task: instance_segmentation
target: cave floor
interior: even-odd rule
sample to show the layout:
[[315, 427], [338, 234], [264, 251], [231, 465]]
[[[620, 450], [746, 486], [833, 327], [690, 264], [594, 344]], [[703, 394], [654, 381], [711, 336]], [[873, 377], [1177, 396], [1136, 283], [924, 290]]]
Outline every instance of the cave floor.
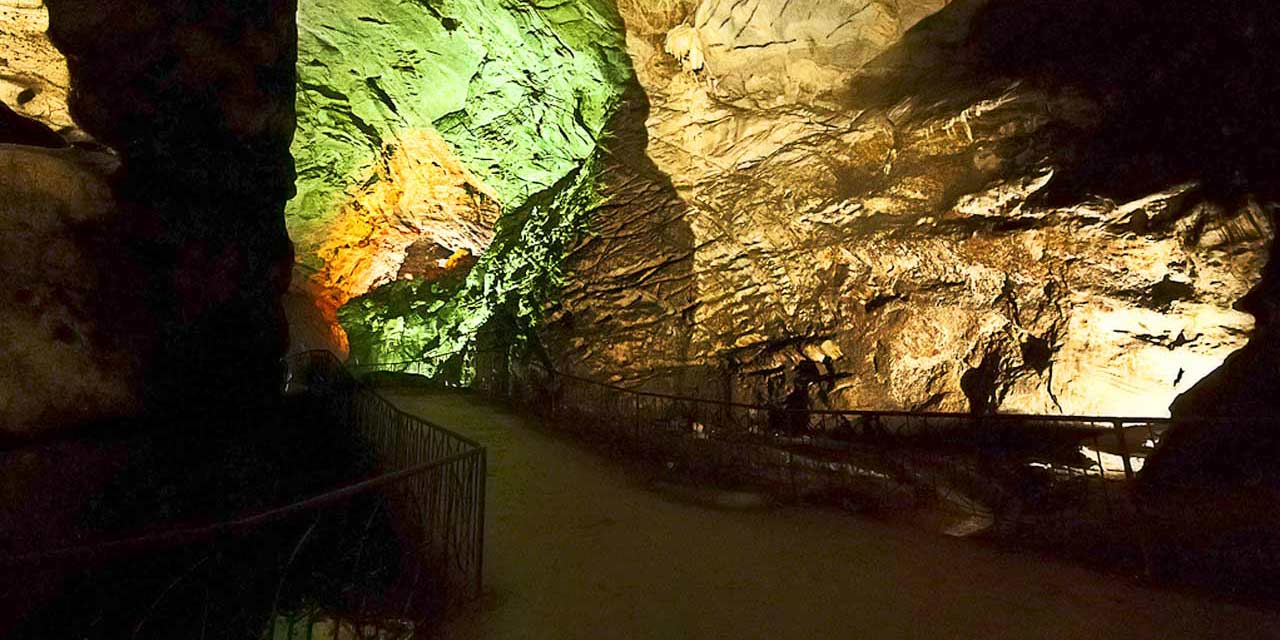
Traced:
[[1115, 577], [1028, 555], [1006, 553], [925, 531], [815, 507], [791, 506], [735, 510], [717, 509], [652, 489], [644, 475], [465, 392], [388, 390], [386, 396], [403, 409], [475, 438], [489, 449], [485, 595], [441, 624], [440, 638], [987, 638], [1280, 638], [1280, 614], [1172, 592], [1147, 589]]

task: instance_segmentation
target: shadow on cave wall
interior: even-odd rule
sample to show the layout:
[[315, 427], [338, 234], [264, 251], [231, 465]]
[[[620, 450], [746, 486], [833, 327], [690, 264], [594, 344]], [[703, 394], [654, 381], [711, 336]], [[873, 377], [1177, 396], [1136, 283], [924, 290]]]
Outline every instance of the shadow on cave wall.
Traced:
[[[684, 312], [695, 304], [697, 296], [693, 275], [694, 235], [684, 214], [688, 211], [671, 180], [648, 155], [650, 139], [646, 124], [651, 108], [650, 100], [638, 81], [632, 79], [602, 141], [603, 160], [599, 186], [605, 202], [592, 215], [589, 230], [568, 253], [565, 264], [566, 281], [576, 284], [565, 296], [573, 311], [553, 310], [554, 319], [541, 334], [553, 360], [568, 370], [603, 378], [635, 368], [640, 363], [618, 358], [602, 341], [592, 340], [587, 352], [573, 345], [571, 338], [605, 336], [634, 355], [643, 350], [646, 362], [688, 363], [693, 320]], [[661, 365], [644, 371], [650, 381], [676, 389], [696, 389], [708, 378], [686, 366], [663, 372]], [[610, 301], [621, 291], [638, 291], [662, 304], [631, 304], [612, 306]]]
[[[958, 0], [913, 28], [901, 44], [868, 65], [866, 73], [848, 88], [849, 106], [887, 108], [909, 98], [918, 108], [915, 117], [953, 115], [982, 100], [996, 98], [1015, 82], [1050, 95], [1079, 95], [1096, 105], [1096, 110], [1079, 129], [1055, 117], [1046, 135], [1048, 160], [1056, 169], [1054, 180], [1040, 196], [1046, 205], [1070, 205], [1095, 196], [1123, 202], [1191, 181], [1199, 182], [1198, 198], [1229, 213], [1256, 202], [1271, 215], [1273, 230], [1280, 193], [1280, 8], [1279, 3], [1251, 0], [1168, 0]], [[1280, 395], [1270, 392], [1280, 384], [1280, 336], [1275, 326], [1280, 298], [1280, 263], [1273, 254], [1258, 285], [1237, 305], [1257, 318], [1257, 329], [1249, 344], [1172, 405], [1174, 416], [1223, 415], [1272, 416], [1280, 407]], [[1178, 477], [1206, 480], [1237, 480], [1262, 474], [1279, 481], [1280, 437], [1267, 421], [1184, 425], [1174, 429], [1144, 475], [1153, 482]]]
[[[1099, 123], [1088, 131], [1055, 131], [1054, 165], [1060, 168], [1046, 198], [1070, 204], [1086, 194], [1115, 198], [1139, 197], [1178, 181], [1199, 180], [1205, 197], [1225, 202], [1252, 193], [1269, 202], [1280, 198], [1275, 166], [1280, 166], [1280, 67], [1273, 63], [1280, 51], [1280, 5], [1247, 0], [1147, 2], [1143, 0], [960, 0], [911, 29], [901, 44], [867, 65], [867, 73], [848, 88], [852, 106], [888, 106], [910, 96], [933, 113], [955, 113], [981, 99], [997, 97], [1011, 82], [1019, 81], [1051, 93], [1078, 92], [1099, 104]], [[947, 38], [957, 31], [968, 34], [962, 39]]]

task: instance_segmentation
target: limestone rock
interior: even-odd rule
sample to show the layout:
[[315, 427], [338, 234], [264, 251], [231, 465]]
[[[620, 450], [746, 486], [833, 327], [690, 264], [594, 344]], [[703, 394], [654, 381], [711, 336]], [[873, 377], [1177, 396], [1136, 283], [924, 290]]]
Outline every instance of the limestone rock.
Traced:
[[70, 85], [69, 75], [65, 58], [48, 38], [49, 16], [43, 0], [0, 0], [0, 40], [5, 46], [0, 58], [0, 102], [12, 106], [19, 114], [39, 121], [54, 129], [69, 132], [75, 128], [69, 113], [67, 97]]
[[[517, 10], [487, 2], [358, 6], [318, 3], [315, 24], [303, 27], [305, 118], [300, 207], [290, 217], [294, 230], [340, 215], [391, 172], [376, 168], [402, 131], [437, 130], [476, 190], [490, 189], [502, 207], [488, 248], [465, 279], [382, 284], [342, 308], [343, 324], [360, 335], [364, 357], [417, 355], [465, 345], [483, 328], [526, 344], [532, 327], [558, 364], [585, 375], [749, 401], [777, 401], [800, 377], [817, 378], [819, 401], [830, 407], [1166, 415], [1170, 403], [1248, 341], [1254, 320], [1236, 304], [1263, 275], [1280, 191], [1267, 188], [1276, 134], [1259, 34], [1269, 33], [1263, 10], [1239, 1], [1198, 29], [1192, 0], [1177, 0], [1170, 20], [1153, 22], [1137, 0], [1050, 3], [1027, 0], [620, 0], [616, 19], [607, 3], [585, 0]], [[395, 264], [448, 261], [449, 245], [414, 254], [400, 237], [375, 251], [384, 261], [356, 290], [388, 280]], [[318, 273], [346, 273], [341, 256], [369, 236], [359, 234], [301, 259]], [[1215, 97], [1215, 75], [1224, 75], [1244, 99], [1227, 104]], [[379, 53], [343, 58], [356, 39]], [[426, 73], [447, 80], [422, 96]], [[1236, 51], [1238, 65], [1219, 65], [1224, 51]]]
[[106, 306], [96, 297], [104, 292], [99, 256], [77, 230], [91, 228], [119, 214], [106, 179], [113, 168], [111, 158], [70, 149], [56, 150], [0, 144], [0, 288], [0, 356], [7, 365], [0, 374], [0, 428], [7, 436], [32, 436], [103, 417], [126, 415], [139, 407], [141, 393], [139, 362], [97, 317]]
[[[295, 275], [296, 287], [302, 289], [313, 300], [329, 327], [337, 325], [337, 309], [353, 298], [395, 279], [438, 279], [448, 267], [453, 256], [478, 256], [488, 248], [501, 209], [496, 194], [460, 164], [444, 141], [432, 130], [398, 132], [386, 158], [366, 187], [361, 188], [353, 200], [323, 225], [296, 226], [293, 239], [300, 253], [318, 257], [320, 267], [314, 271], [302, 269]], [[333, 334], [327, 342], [344, 348], [345, 334]]]
[[[1162, 156], [1127, 157], [1107, 140], [1116, 111], [1103, 92], [1048, 85], [991, 69], [974, 37], [993, 20], [970, 2], [905, 3], [704, 2], [662, 29], [651, 12], [624, 9], [624, 19], [647, 29], [629, 33], [628, 47], [643, 91], [635, 133], [615, 136], [605, 190], [611, 202], [594, 217], [597, 231], [571, 252], [565, 297], [544, 334], [559, 362], [578, 373], [748, 401], [778, 401], [805, 360], [821, 367], [821, 403], [841, 408], [1143, 415], [1167, 415], [1170, 402], [1247, 342], [1254, 320], [1233, 307], [1260, 277], [1273, 234], [1269, 202], [1241, 201], [1223, 207], [1210, 186], [1149, 164]], [[1088, 173], [1099, 163], [1145, 179], [1125, 181]]]
[[[344, 324], [361, 356], [398, 361], [412, 359], [425, 351], [461, 347], [493, 316], [516, 317], [523, 326], [536, 322], [546, 284], [558, 276], [561, 237], [577, 231], [588, 209], [551, 210], [547, 202], [573, 200], [587, 180], [583, 170], [599, 152], [599, 141], [631, 75], [624, 50], [624, 32], [610, 0], [513, 4], [497, 0], [424, 2], [355, 2], [318, 0], [301, 4], [299, 16], [300, 114], [294, 149], [299, 171], [298, 194], [286, 212], [291, 234], [298, 243], [300, 269], [297, 292], [318, 299], [325, 315], [352, 296], [369, 296], [346, 309]], [[394, 302], [403, 298], [393, 278], [411, 276], [423, 299], [412, 307]], [[385, 316], [389, 308], [396, 309], [394, 321]], [[413, 186], [424, 179], [434, 187]]]
[[697, 70], [704, 74], [726, 101], [756, 104], [810, 102], [844, 82], [855, 72], [894, 43], [915, 23], [946, 5], [947, 0], [714, 0], [699, 3], [688, 25], [677, 26], [672, 32], [691, 31], [683, 38], [698, 43], [699, 58], [706, 60]]

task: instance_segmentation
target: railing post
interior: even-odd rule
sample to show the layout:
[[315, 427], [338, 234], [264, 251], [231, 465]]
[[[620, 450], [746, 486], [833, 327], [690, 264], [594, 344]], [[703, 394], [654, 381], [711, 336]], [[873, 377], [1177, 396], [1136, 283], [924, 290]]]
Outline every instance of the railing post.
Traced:
[[1117, 438], [1117, 448], [1122, 459], [1126, 482], [1131, 484], [1134, 479], [1134, 473], [1125, 436], [1124, 422], [1118, 420], [1113, 423], [1114, 432]]
[[1142, 560], [1144, 578], [1151, 581], [1154, 577], [1153, 562], [1150, 546], [1150, 533], [1141, 508], [1135, 485], [1135, 473], [1132, 466], [1128, 444], [1125, 438], [1124, 422], [1118, 420], [1113, 422], [1113, 427], [1117, 440], [1117, 450], [1122, 458], [1126, 481], [1126, 489], [1123, 493], [1122, 503], [1125, 507], [1133, 528], [1136, 532]]
[[640, 396], [637, 394], [633, 394], [633, 428], [636, 451], [643, 456], [643, 446], [641, 442], [641, 429], [640, 406]]

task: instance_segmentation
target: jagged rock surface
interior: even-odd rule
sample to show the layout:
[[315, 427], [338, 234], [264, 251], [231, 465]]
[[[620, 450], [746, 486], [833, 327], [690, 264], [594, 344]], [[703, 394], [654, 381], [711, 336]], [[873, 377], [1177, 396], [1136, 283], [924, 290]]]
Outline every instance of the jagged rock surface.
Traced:
[[[546, 202], [574, 200], [575, 186], [594, 182], [580, 177], [598, 152], [598, 142], [630, 76], [620, 22], [611, 2], [600, 0], [560, 3], [452, 2], [344, 2], [317, 0], [300, 6], [300, 120], [294, 149], [299, 169], [298, 194], [286, 213], [301, 265], [295, 276], [297, 299], [318, 301], [323, 319], [307, 324], [332, 324], [335, 308], [355, 298], [341, 315], [356, 358], [407, 361], [427, 352], [460, 348], [494, 316], [512, 317], [522, 326], [535, 322], [547, 282], [556, 279], [561, 239], [577, 230], [586, 207], [552, 211]], [[449, 269], [415, 269], [424, 260], [452, 265]], [[440, 186], [435, 192], [414, 185], [423, 181]]]
[[[617, 167], [605, 172], [611, 203], [594, 217], [597, 228], [571, 254], [566, 295], [545, 335], [557, 359], [576, 372], [752, 401], [779, 400], [803, 360], [821, 366], [825, 404], [843, 408], [1024, 411], [1040, 413], [1166, 415], [1170, 402], [1247, 342], [1254, 320], [1233, 307], [1260, 277], [1272, 236], [1270, 200], [1245, 197], [1226, 205], [1193, 173], [1162, 169], [1160, 153], [1131, 156], [1098, 142], [1116, 119], [1115, 95], [993, 71], [984, 59], [992, 20], [981, 2], [957, 2], [908, 31], [944, 3], [705, 2], [681, 12], [649, 12], [639, 2], [624, 6], [629, 48], [644, 95], [635, 98], [644, 129], [611, 142]], [[1108, 180], [1095, 179], [1097, 165], [1110, 167]]]
[[[1247, 342], [1254, 320], [1235, 306], [1262, 273], [1272, 236], [1274, 193], [1250, 186], [1269, 156], [1240, 133], [1257, 124], [1264, 91], [1249, 83], [1254, 66], [1230, 67], [1229, 80], [1249, 98], [1226, 108], [1207, 95], [1205, 69], [1226, 44], [1260, 34], [1252, 8], [1196, 32], [1183, 17], [1150, 23], [1139, 2], [1036, 3], [1019, 0], [745, 0], [620, 1], [627, 61], [609, 7], [588, 1], [516, 10], [484, 3], [324, 8], [304, 30], [304, 134], [300, 207], [290, 221], [300, 239], [358, 201], [367, 177], [382, 182], [403, 132], [438, 130], [472, 186], [502, 205], [491, 248], [465, 279], [390, 284], [415, 247], [451, 233], [469, 205], [457, 199], [426, 226], [415, 222], [422, 206], [401, 207], [382, 223], [410, 230], [392, 246], [345, 237], [303, 243], [302, 263], [325, 274], [345, 251], [357, 262], [382, 265], [372, 277], [341, 277], [358, 297], [339, 314], [362, 343], [361, 357], [400, 360], [459, 347], [484, 326], [523, 340], [544, 301], [553, 301], [541, 336], [555, 360], [580, 373], [750, 401], [775, 401], [795, 382], [798, 368], [821, 370], [820, 400], [833, 407], [1166, 415], [1170, 403]], [[570, 121], [560, 108], [592, 83], [607, 87]], [[563, 296], [558, 295], [560, 249], [593, 207], [588, 232], [566, 252]], [[339, 54], [355, 39], [385, 53], [344, 62]], [[420, 95], [427, 72], [448, 80], [429, 96]], [[1203, 112], [1223, 120], [1222, 133], [1206, 128]], [[1160, 54], [1168, 46], [1196, 52], [1177, 59]], [[1193, 16], [1191, 0], [1180, 0], [1176, 16]], [[624, 85], [629, 93], [616, 115], [611, 110]], [[422, 52], [434, 47], [448, 54], [428, 60]], [[548, 37], [567, 47], [542, 48]]]
[[48, 38], [49, 16], [43, 0], [0, 0], [0, 41], [6, 46], [0, 57], [0, 102], [10, 106], [21, 115], [38, 121], [58, 131], [70, 133], [76, 130], [68, 109], [69, 75], [65, 59]]

